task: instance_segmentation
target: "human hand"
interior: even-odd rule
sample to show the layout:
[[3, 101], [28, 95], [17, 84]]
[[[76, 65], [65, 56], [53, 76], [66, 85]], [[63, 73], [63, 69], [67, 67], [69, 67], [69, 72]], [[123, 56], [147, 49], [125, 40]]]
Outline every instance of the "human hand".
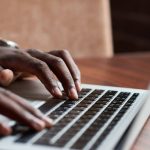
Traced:
[[15, 72], [25, 72], [30, 73], [36, 75], [50, 92], [53, 96], [58, 96], [59, 98], [62, 94], [57, 84], [57, 82], [55, 78], [54, 79], [54, 75], [56, 75], [58, 79], [59, 79], [63, 86], [65, 91], [71, 99], [76, 99], [78, 98], [77, 91], [81, 91], [80, 82], [80, 72], [68, 51], [64, 50], [60, 50], [54, 51], [47, 53], [37, 50], [33, 49], [30, 49], [25, 52], [18, 49], [10, 48], [0, 47], [0, 66], [14, 71]]
[[[53, 124], [52, 120], [42, 114], [39, 110], [32, 107], [27, 101], [20, 97], [9, 91], [4, 89], [5, 88], [0, 88], [0, 114], [4, 115], [11, 119], [16, 120], [16, 121], [28, 126], [35, 130], [39, 131], [46, 127], [48, 128], [52, 126]], [[11, 134], [12, 130], [11, 127], [6, 124], [5, 124], [2, 122], [0, 122], [0, 135], [7, 135]]]

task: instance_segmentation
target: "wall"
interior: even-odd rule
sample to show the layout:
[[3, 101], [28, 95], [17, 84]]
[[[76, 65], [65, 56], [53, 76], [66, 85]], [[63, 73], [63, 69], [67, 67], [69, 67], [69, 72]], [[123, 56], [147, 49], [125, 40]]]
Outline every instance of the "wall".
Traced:
[[[84, 56], [86, 52], [87, 57], [94, 56], [111, 56], [112, 52], [111, 37], [107, 37], [111, 31], [109, 24], [109, 18], [105, 15], [109, 15], [109, 12], [105, 13], [108, 9], [104, 9], [104, 4], [107, 8], [107, 0], [0, 0], [0, 36], [4, 38], [13, 40], [17, 42], [24, 48], [34, 48], [41, 49], [46, 51], [54, 49], [70, 49], [72, 54], [75, 56], [80, 57]], [[106, 18], [104, 22], [104, 17]]]
[[113, 27], [114, 43], [114, 49], [116, 53], [123, 52], [136, 52], [141, 51], [143, 52], [150, 51], [150, 1], [148, 0], [111, 0], [112, 20]]

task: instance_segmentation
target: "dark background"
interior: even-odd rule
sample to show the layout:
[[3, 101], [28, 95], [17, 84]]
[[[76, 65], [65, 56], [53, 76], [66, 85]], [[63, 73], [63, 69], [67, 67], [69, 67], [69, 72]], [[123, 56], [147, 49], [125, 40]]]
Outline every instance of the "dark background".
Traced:
[[123, 52], [127, 52], [150, 51], [150, 0], [111, 0], [111, 7], [112, 23], [113, 33], [114, 43], [114, 47], [115, 53]]

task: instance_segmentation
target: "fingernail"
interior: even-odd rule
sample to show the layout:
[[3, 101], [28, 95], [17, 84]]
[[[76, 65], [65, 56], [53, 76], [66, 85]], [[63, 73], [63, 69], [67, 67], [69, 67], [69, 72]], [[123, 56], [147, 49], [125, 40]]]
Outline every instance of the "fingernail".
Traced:
[[44, 121], [45, 125], [45, 127], [50, 128], [48, 127], [52, 127], [54, 124], [52, 119], [47, 116], [44, 115], [41, 111], [37, 109], [37, 116], [40, 120]]
[[32, 124], [35, 130], [39, 131], [43, 129], [45, 127], [45, 123], [42, 121], [40, 120], [36, 121], [38, 120], [34, 120]]
[[62, 96], [62, 93], [58, 87], [55, 87], [52, 92], [53, 92], [54, 95], [60, 97]]
[[79, 93], [81, 90], [81, 84], [79, 80], [76, 80], [75, 83], [76, 88]]
[[78, 99], [78, 95], [76, 90], [73, 86], [69, 91], [69, 97], [72, 99]]

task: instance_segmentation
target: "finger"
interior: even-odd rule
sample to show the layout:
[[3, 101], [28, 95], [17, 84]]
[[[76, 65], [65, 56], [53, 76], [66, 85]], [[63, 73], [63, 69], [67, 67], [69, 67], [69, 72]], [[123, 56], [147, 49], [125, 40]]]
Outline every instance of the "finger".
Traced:
[[0, 123], [0, 135], [6, 136], [12, 133], [12, 132], [11, 128], [7, 125], [3, 123]]
[[6, 92], [3, 94], [8, 97], [14, 101], [19, 105], [24, 108], [24, 109], [28, 111], [36, 117], [39, 118], [39, 119], [44, 121], [46, 125], [47, 128], [52, 127], [53, 123], [52, 119], [48, 118], [49, 117], [43, 116], [45, 115], [40, 112], [42, 111], [40, 111], [37, 109], [36, 109], [29, 104], [26, 100], [19, 96], [14, 94], [15, 93], [9, 92], [10, 93]]
[[44, 62], [40, 60], [33, 58], [31, 58], [36, 60], [32, 62], [31, 61], [31, 65], [33, 65], [33, 74], [35, 74], [45, 86], [50, 92], [53, 96], [60, 97], [62, 96], [62, 93], [59, 88], [56, 80], [54, 77], [53, 73], [50, 70], [47, 64]]
[[71, 99], [77, 99], [78, 97], [78, 95], [75, 88], [74, 81], [70, 73], [70, 72], [67, 67], [63, 60], [61, 58], [54, 56], [48, 54], [38, 50], [37, 50], [32, 49], [28, 50], [28, 53], [34, 57], [35, 57], [47, 63], [50, 68], [60, 81], [62, 84], [66, 92]]
[[49, 52], [51, 54], [58, 57], [62, 58], [66, 64], [70, 71], [73, 78], [75, 82], [76, 87], [78, 92], [81, 91], [81, 77], [79, 69], [75, 63], [69, 52], [66, 50], [58, 50]]
[[10, 59], [11, 58], [8, 62], [8, 58], [4, 58], [0, 61], [0, 65], [5, 67], [11, 69], [16, 72], [27, 72], [36, 75], [41, 81], [52, 95], [55, 96], [59, 97], [63, 95], [62, 94], [52, 73], [47, 65], [47, 64], [42, 61], [35, 58], [34, 58], [25, 52], [21, 52], [21, 51], [14, 50], [12, 54], [9, 54]]
[[13, 80], [14, 80], [14, 76], [13, 71], [12, 71], [9, 69], [3, 69], [0, 65], [0, 83], [2, 86], [6, 86], [10, 85]]
[[30, 127], [38, 131], [42, 130], [45, 126], [45, 123], [41, 120], [34, 116], [23, 108], [24, 107], [19, 106], [18, 104], [8, 97], [5, 96], [6, 94], [2, 94], [8, 92], [7, 94], [10, 94], [9, 93], [8, 91], [4, 90], [1, 90], [0, 101], [0, 113], [12, 119], [29, 126]]

